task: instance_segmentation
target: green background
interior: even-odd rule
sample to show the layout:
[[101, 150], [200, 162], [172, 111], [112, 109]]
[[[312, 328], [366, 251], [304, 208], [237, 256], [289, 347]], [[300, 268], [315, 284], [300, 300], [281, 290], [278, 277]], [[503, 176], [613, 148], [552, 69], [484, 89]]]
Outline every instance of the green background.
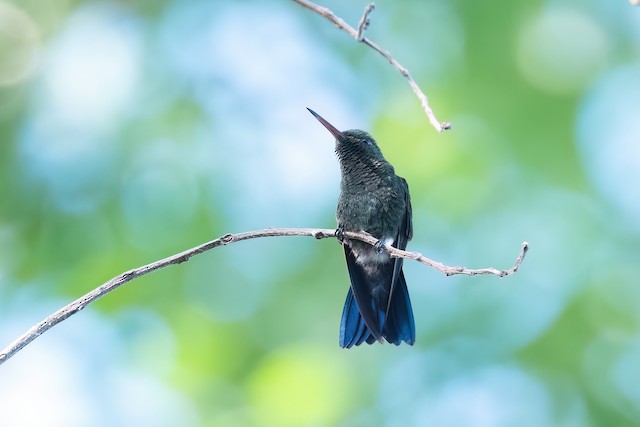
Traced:
[[[313, 108], [340, 129], [359, 128], [371, 131], [398, 174], [408, 180], [413, 201], [414, 237], [408, 248], [452, 266], [510, 268], [524, 240], [532, 247], [521, 269], [513, 276], [446, 277], [422, 265], [407, 261], [405, 271], [416, 317], [416, 346], [373, 345], [347, 350], [338, 348], [338, 327], [349, 279], [340, 246], [332, 239], [284, 238], [252, 240], [221, 248], [131, 282], [52, 329], [0, 367], [0, 426], [97, 426], [634, 426], [640, 421], [640, 10], [621, 0], [503, 2], [379, 0], [366, 34], [408, 68], [426, 94], [439, 120], [453, 122], [453, 131], [439, 134], [431, 126], [406, 81], [375, 52], [354, 41], [323, 18], [291, 1], [147, 1], [1, 0], [0, 5], [0, 347], [7, 344], [50, 313], [116, 275], [228, 233], [273, 227], [333, 227], [340, 178], [331, 137], [304, 108]], [[330, 0], [321, 3], [355, 26], [365, 3]]]

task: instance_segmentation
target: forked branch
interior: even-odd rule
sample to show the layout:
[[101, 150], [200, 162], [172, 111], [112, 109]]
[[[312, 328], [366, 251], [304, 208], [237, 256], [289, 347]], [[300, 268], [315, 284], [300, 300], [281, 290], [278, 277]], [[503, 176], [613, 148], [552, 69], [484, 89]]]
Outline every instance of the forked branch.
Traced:
[[357, 30], [352, 27], [341, 18], [337, 16], [329, 9], [306, 0], [292, 0], [300, 5], [313, 11], [327, 19], [340, 29], [346, 32], [357, 41], [365, 44], [383, 56], [401, 75], [407, 79], [411, 88], [420, 101], [423, 108], [433, 126], [440, 132], [451, 129], [451, 124], [447, 122], [439, 122], [429, 105], [428, 98], [422, 91], [410, 74], [408, 70], [399, 63], [392, 55], [364, 36], [364, 32], [369, 24], [369, 15], [375, 7], [374, 3], [371, 3], [366, 6]]

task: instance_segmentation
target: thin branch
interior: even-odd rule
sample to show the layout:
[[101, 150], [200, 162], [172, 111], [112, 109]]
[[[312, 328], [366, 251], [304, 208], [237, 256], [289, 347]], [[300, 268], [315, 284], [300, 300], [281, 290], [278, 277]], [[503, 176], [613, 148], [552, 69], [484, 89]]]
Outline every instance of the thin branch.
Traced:
[[391, 247], [386, 250], [392, 257], [396, 257], [415, 260], [439, 271], [447, 276], [458, 275], [495, 275], [502, 277], [515, 273], [518, 269], [523, 261], [529, 247], [527, 242], [522, 242], [521, 252], [517, 258], [513, 267], [507, 270], [501, 270], [491, 267], [476, 269], [470, 269], [460, 266], [451, 267], [430, 259], [417, 252], [407, 252]]
[[365, 9], [357, 30], [353, 28], [329, 9], [306, 0], [292, 0], [300, 5], [313, 11], [322, 16], [331, 22], [338, 28], [346, 32], [356, 40], [365, 44], [370, 47], [381, 55], [408, 80], [411, 88], [420, 101], [423, 108], [433, 126], [440, 132], [451, 129], [451, 124], [447, 122], [439, 122], [429, 105], [427, 96], [422, 91], [418, 85], [411, 76], [408, 70], [397, 61], [393, 57], [389, 52], [384, 50], [372, 41], [364, 36], [364, 32], [369, 23], [368, 16], [374, 8], [374, 4], [370, 3]]
[[[292, 236], [305, 236], [320, 239], [335, 237], [336, 230], [330, 229], [298, 228], [272, 228], [268, 229], [226, 235], [182, 252], [123, 273], [111, 279], [83, 296], [63, 307], [29, 329], [0, 352], [0, 364], [4, 363], [15, 354], [49, 329], [85, 308], [86, 306], [118, 288], [126, 283], [151, 272], [168, 266], [182, 263], [187, 261], [192, 257], [220, 246], [251, 239], [267, 237]], [[408, 252], [388, 246], [382, 246], [392, 257], [399, 257], [415, 260], [435, 269], [448, 276], [457, 274], [470, 275], [489, 274], [501, 277], [515, 273], [524, 259], [528, 246], [526, 242], [522, 244], [522, 251], [515, 264], [510, 270], [498, 270], [494, 268], [470, 269], [463, 267], [450, 267], [415, 252]], [[359, 240], [374, 246], [379, 240], [365, 232], [347, 232], [343, 234], [348, 239]]]
[[368, 16], [372, 12], [375, 7], [375, 3], [369, 3], [365, 8], [363, 15], [359, 23], [358, 27], [356, 41], [362, 42], [364, 38], [364, 32], [368, 27], [370, 23]]

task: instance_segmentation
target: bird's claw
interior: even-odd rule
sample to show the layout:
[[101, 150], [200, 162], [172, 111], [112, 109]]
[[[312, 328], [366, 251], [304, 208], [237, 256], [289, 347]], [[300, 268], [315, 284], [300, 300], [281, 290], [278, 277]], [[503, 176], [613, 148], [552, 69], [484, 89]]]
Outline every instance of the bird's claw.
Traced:
[[335, 232], [335, 236], [340, 243], [343, 244], [345, 239], [345, 231], [343, 227], [338, 227]]
[[384, 252], [385, 252], [385, 245], [383, 241], [382, 240], [378, 240], [373, 246], [374, 250], [375, 248], [376, 253], [381, 254]]

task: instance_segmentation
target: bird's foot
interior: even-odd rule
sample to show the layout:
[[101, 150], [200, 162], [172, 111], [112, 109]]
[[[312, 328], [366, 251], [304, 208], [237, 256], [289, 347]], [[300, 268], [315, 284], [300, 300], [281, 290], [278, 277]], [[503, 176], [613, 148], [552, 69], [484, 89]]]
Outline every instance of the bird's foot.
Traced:
[[335, 234], [335, 236], [341, 245], [342, 243], [343, 245], [345, 238], [345, 232], [344, 227], [340, 226], [336, 229]]
[[379, 240], [373, 245], [374, 250], [375, 249], [376, 253], [381, 254], [385, 252], [386, 252], [387, 248], [391, 246], [393, 243], [393, 239], [387, 238], [383, 238]]
[[373, 246], [374, 250], [375, 248], [376, 253], [381, 254], [384, 252], [385, 252], [385, 242], [381, 239], [380, 238]]

